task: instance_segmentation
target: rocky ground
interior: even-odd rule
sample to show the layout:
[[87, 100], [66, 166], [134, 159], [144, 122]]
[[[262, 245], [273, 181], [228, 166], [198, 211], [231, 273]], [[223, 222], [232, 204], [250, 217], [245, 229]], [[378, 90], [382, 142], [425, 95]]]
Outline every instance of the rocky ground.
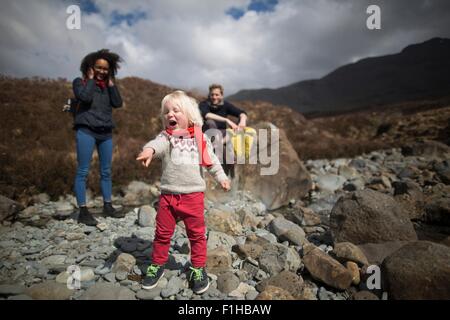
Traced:
[[[161, 300], [215, 299], [226, 300], [283, 299], [317, 300], [378, 299], [450, 299], [450, 148], [443, 144], [427, 142], [409, 145], [401, 149], [382, 150], [350, 159], [306, 161], [305, 166], [312, 179], [313, 186], [307, 197], [290, 199], [288, 205], [272, 210], [248, 191], [236, 191], [232, 200], [222, 202], [206, 200], [206, 217], [208, 229], [208, 259], [207, 268], [211, 282], [210, 289], [203, 295], [194, 294], [187, 284], [186, 273], [189, 268], [189, 242], [182, 222], [178, 223], [172, 241], [166, 275], [154, 290], [141, 290], [141, 276], [149, 263], [155, 226], [158, 186], [136, 182], [130, 183], [123, 196], [114, 197], [114, 204], [127, 213], [121, 220], [101, 216], [101, 198], [90, 198], [89, 205], [101, 223], [96, 228], [77, 224], [74, 214], [75, 200], [70, 194], [53, 203], [44, 193], [35, 197], [33, 206], [23, 208], [2, 197], [3, 222], [0, 228], [0, 298], [5, 299], [128, 299]], [[72, 264], [81, 267], [80, 289], [67, 289], [68, 269]], [[381, 267], [381, 282], [379, 287], [370, 285], [372, 265]]]

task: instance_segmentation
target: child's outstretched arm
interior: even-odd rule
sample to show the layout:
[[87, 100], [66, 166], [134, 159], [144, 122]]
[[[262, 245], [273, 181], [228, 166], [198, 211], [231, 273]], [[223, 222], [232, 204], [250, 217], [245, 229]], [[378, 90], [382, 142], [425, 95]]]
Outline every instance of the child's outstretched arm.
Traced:
[[150, 141], [144, 146], [142, 151], [135, 160], [141, 161], [144, 166], [147, 167], [149, 166], [154, 156], [159, 157], [166, 151], [169, 146], [169, 142], [167, 137], [164, 133], [160, 133], [156, 138]]
[[207, 147], [208, 153], [210, 156], [212, 163], [212, 164], [208, 169], [209, 173], [214, 176], [215, 179], [220, 183], [222, 187], [225, 191], [229, 191], [231, 188], [231, 183], [230, 181], [224, 172], [219, 160], [215, 154], [211, 144], [209, 140], [205, 135], [204, 138], [207, 142]]
[[155, 152], [156, 151], [152, 148], [150, 147], [148, 148], [144, 148], [142, 152], [140, 153], [136, 159], [137, 161], [141, 161], [143, 165], [143, 166], [148, 167], [150, 164], [152, 159]]

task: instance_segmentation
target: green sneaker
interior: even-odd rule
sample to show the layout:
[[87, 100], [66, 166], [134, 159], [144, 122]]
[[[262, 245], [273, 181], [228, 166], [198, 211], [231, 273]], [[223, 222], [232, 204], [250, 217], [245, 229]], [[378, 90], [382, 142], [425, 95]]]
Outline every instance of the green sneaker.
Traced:
[[144, 279], [143, 282], [142, 288], [148, 290], [155, 288], [157, 285], [159, 280], [163, 277], [164, 273], [164, 267], [159, 265], [151, 264], [147, 269], [147, 271]]
[[197, 294], [201, 294], [208, 290], [210, 284], [209, 281], [205, 268], [198, 268], [190, 267], [191, 272], [190, 273], [189, 280], [191, 283], [191, 285], [193, 292]]

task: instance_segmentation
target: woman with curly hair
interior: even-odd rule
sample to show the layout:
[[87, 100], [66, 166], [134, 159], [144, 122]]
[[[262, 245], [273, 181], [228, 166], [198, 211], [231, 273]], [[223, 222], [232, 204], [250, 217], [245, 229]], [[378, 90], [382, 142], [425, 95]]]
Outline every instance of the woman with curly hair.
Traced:
[[95, 146], [99, 155], [100, 167], [101, 189], [104, 202], [103, 212], [108, 216], [117, 217], [122, 216], [112, 207], [112, 190], [111, 169], [113, 145], [112, 132], [114, 125], [112, 117], [112, 109], [122, 107], [122, 99], [115, 83], [115, 76], [122, 60], [119, 55], [106, 49], [103, 49], [89, 54], [82, 60], [80, 68], [82, 75], [73, 81], [73, 90], [78, 106], [75, 111], [74, 118], [74, 129], [76, 133], [77, 168], [74, 186], [79, 212], [78, 222], [88, 225], [95, 226], [97, 221], [88, 210], [86, 206], [86, 182], [93, 153]]

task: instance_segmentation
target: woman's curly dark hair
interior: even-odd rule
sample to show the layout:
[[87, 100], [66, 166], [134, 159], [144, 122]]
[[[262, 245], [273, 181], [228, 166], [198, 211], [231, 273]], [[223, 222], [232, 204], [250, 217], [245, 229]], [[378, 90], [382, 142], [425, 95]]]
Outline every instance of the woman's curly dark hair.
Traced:
[[87, 77], [88, 72], [89, 68], [93, 68], [95, 64], [98, 59], [103, 59], [109, 62], [109, 74], [113, 77], [116, 75], [117, 71], [120, 67], [119, 63], [123, 61], [121, 57], [117, 54], [113, 52], [109, 51], [109, 49], [102, 49], [95, 52], [90, 53], [86, 56], [83, 59], [80, 66], [80, 71], [82, 72], [83, 76]]

